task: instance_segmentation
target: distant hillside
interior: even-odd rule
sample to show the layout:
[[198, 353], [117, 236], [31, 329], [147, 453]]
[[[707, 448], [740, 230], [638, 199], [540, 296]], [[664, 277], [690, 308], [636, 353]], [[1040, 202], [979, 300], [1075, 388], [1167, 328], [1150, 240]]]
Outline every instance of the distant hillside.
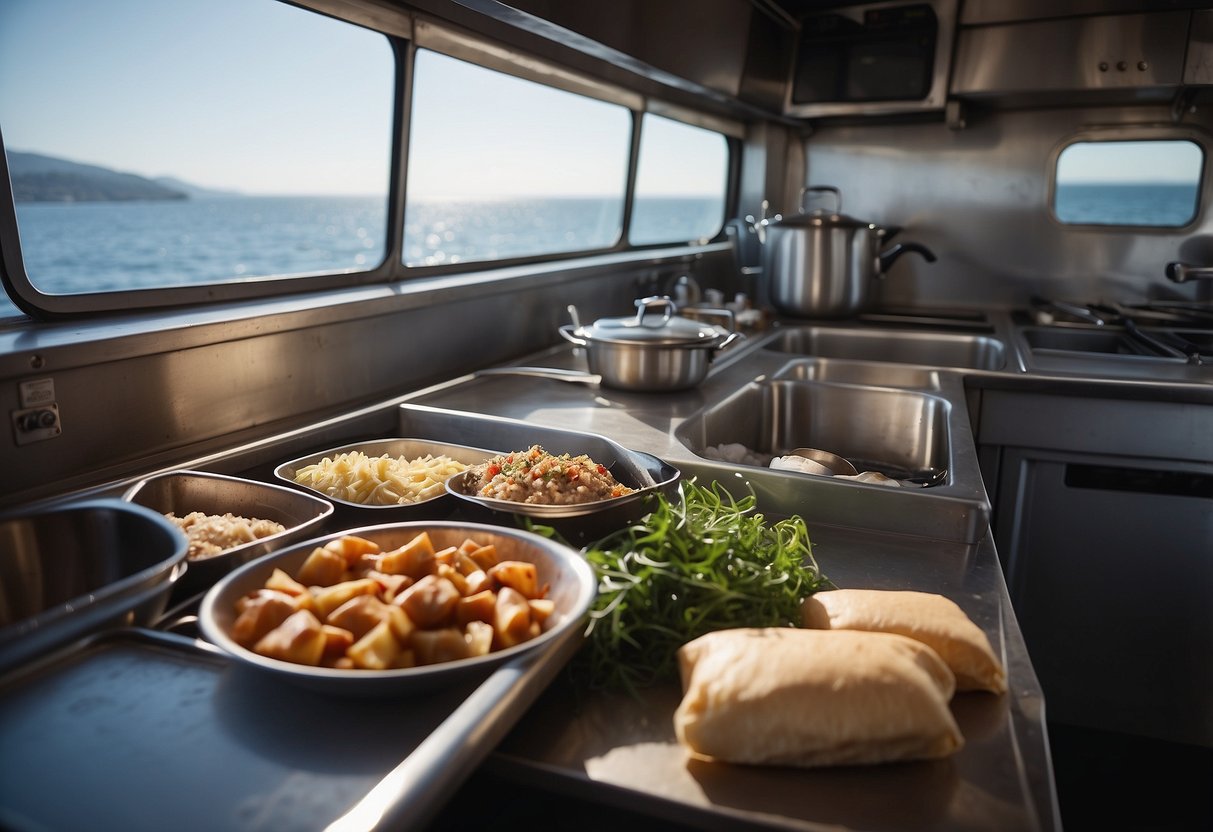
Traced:
[[179, 200], [189, 198], [185, 192], [134, 174], [124, 173], [93, 165], [82, 164], [40, 154], [9, 151], [7, 155], [15, 202], [71, 202], [157, 200]]
[[162, 186], [184, 193], [190, 198], [202, 199], [217, 198], [239, 197], [245, 195], [238, 191], [225, 190], [206, 188], [183, 181], [174, 177], [164, 176], [159, 176], [151, 180]]

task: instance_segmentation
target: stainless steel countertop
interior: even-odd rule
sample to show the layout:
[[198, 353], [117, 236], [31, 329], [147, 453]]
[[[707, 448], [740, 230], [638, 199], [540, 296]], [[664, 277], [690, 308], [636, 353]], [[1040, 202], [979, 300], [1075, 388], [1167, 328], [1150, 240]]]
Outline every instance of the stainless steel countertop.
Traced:
[[[381, 822], [403, 828], [423, 822], [477, 763], [540, 787], [568, 793], [587, 802], [620, 803], [653, 818], [707, 828], [1060, 829], [1040, 688], [1010, 603], [989, 526], [989, 503], [977, 462], [969, 406], [983, 388], [1213, 404], [1210, 368], [1167, 365], [1171, 373], [1149, 373], [1148, 362], [1066, 362], [1052, 355], [1048, 369], [1030, 365], [1009, 315], [989, 314], [990, 331], [1007, 345], [1006, 365], [996, 370], [929, 368], [930, 394], [947, 400], [948, 482], [922, 489], [897, 489], [713, 462], [698, 455], [679, 428], [747, 385], [771, 378], [799, 357], [762, 346], [777, 330], [753, 333], [747, 342], [718, 356], [707, 379], [696, 388], [673, 394], [634, 393], [547, 379], [470, 375], [174, 467], [207, 470], [272, 481], [272, 468], [286, 459], [368, 437], [415, 436], [471, 444], [487, 422], [508, 421], [519, 438], [552, 429], [597, 434], [630, 449], [650, 453], [681, 468], [683, 475], [754, 490], [764, 514], [804, 516], [822, 569], [840, 587], [917, 588], [950, 596], [983, 628], [1008, 668], [1010, 690], [1006, 695], [962, 694], [952, 702], [967, 745], [951, 759], [929, 763], [819, 770], [717, 766], [689, 762], [673, 737], [672, 714], [680, 693], [671, 687], [652, 691], [640, 701], [574, 690], [561, 670], [567, 650], [509, 668], [468, 693], [464, 707], [436, 705], [395, 728], [396, 742], [361, 764], [358, 777], [329, 782], [324, 809], [317, 814], [311, 793], [324, 771], [297, 748], [280, 748], [263, 732], [199, 743], [191, 764], [163, 770], [166, 787], [212, 765], [207, 750], [226, 756], [251, 805], [273, 807], [277, 820], [325, 823], [347, 810], [346, 820], [358, 826], [360, 808], [383, 812]], [[221, 704], [221, 721], [253, 726], [274, 717], [256, 695], [247, 701], [229, 694], [242, 685], [272, 695], [272, 685], [232, 670], [211, 650], [189, 662], [206, 684], [195, 687], [186, 732], [203, 729]], [[242, 829], [259, 818], [219, 799], [208, 799], [191, 822], [205, 828], [217, 820]], [[585, 370], [585, 357], [563, 344], [513, 363]], [[107, 795], [138, 794], [118, 768], [107, 768]], [[63, 657], [86, 684], [112, 684], [89, 672], [84, 653]], [[28, 700], [58, 716], [75, 713], [72, 697]], [[308, 697], [290, 705], [302, 718], [321, 717], [329, 703]], [[346, 713], [352, 735], [341, 752], [358, 756], [355, 740], [372, 729]], [[178, 679], [176, 667], [185, 645], [169, 643], [168, 679]], [[115, 482], [90, 493], [117, 496], [130, 482]], [[9, 697], [24, 697], [25, 687], [0, 688]], [[267, 748], [277, 763], [272, 772], [262, 767]], [[147, 748], [160, 754], [160, 742], [149, 733]], [[116, 720], [128, 720], [136, 711], [120, 708]]]
[[[402, 407], [402, 431], [441, 424], [444, 411], [480, 412], [528, 423], [602, 434], [627, 447], [656, 455], [682, 468], [685, 477], [747, 483], [759, 497], [759, 509], [772, 515], [799, 513], [807, 521], [821, 569], [840, 587], [908, 588], [941, 593], [956, 600], [985, 631], [1007, 665], [1011, 689], [1005, 696], [958, 695], [952, 706], [967, 740], [963, 751], [942, 763], [804, 771], [791, 769], [720, 766], [689, 762], [673, 735], [672, 714], [680, 692], [669, 688], [652, 691], [638, 702], [626, 697], [575, 690], [561, 677], [528, 712], [487, 763], [493, 768], [571, 794], [625, 805], [658, 818], [709, 828], [819, 829], [828, 826], [871, 829], [1056, 829], [1060, 822], [1048, 748], [1041, 691], [1012, 610], [988, 524], [989, 510], [968, 422], [963, 372], [942, 371], [933, 394], [948, 398], [953, 477], [947, 486], [910, 491], [718, 463], [698, 456], [675, 435], [681, 423], [745, 385], [776, 373], [791, 357], [765, 350], [753, 343], [721, 356], [707, 379], [696, 389], [668, 394], [636, 393], [532, 377], [468, 376], [412, 396]], [[521, 359], [518, 365], [585, 369], [584, 358], [563, 347]]]

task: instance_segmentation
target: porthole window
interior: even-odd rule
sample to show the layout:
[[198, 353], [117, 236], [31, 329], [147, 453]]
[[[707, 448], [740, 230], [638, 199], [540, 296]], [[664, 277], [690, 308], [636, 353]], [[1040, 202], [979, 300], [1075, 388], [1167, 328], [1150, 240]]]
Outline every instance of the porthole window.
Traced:
[[1182, 227], [1194, 221], [1198, 212], [1204, 153], [1199, 144], [1189, 140], [1139, 140], [1135, 141], [1086, 141], [1073, 143], [1062, 150], [1056, 164], [1053, 209], [1055, 217], [1064, 224], [1111, 226]]

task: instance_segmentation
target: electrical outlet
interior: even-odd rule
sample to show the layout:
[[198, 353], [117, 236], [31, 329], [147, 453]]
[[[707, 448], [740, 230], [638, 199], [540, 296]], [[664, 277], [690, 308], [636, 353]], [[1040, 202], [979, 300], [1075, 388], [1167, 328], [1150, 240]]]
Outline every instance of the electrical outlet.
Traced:
[[52, 403], [10, 412], [11, 416], [16, 444], [23, 445], [56, 437], [62, 433], [58, 404]]

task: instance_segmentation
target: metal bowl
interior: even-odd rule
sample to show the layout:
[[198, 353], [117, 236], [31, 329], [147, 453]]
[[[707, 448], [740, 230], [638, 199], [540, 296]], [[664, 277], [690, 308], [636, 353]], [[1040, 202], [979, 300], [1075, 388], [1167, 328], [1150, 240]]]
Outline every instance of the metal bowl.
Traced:
[[[358, 528], [299, 543], [241, 567], [216, 584], [203, 599], [197, 620], [204, 637], [250, 668], [276, 675], [287, 682], [332, 694], [356, 696], [399, 695], [427, 691], [488, 673], [500, 664], [529, 651], [546, 649], [571, 628], [581, 627], [598, 586], [592, 569], [575, 549], [529, 532], [471, 523], [414, 521]], [[394, 549], [413, 539], [420, 531], [427, 531], [435, 547], [457, 546], [469, 537], [483, 544], [494, 544], [501, 558], [536, 563], [541, 584], [549, 584], [548, 596], [556, 605], [545, 630], [534, 639], [483, 656], [404, 669], [382, 670], [348, 670], [306, 666], [268, 658], [239, 645], [229, 635], [236, 617], [235, 604], [242, 597], [262, 587], [275, 568], [294, 575], [314, 548], [347, 534], [374, 540], [384, 550]]]
[[219, 515], [230, 513], [238, 516], [274, 521], [286, 527], [282, 532], [230, 548], [214, 556], [189, 560], [189, 568], [175, 591], [180, 595], [195, 594], [211, 586], [220, 578], [244, 563], [318, 532], [321, 524], [333, 514], [333, 505], [326, 500], [294, 489], [220, 474], [186, 470], [157, 475], [141, 480], [126, 491], [122, 499], [163, 514], [171, 512], [180, 518], [194, 511]]
[[163, 613], [173, 586], [186, 570], [187, 539], [171, 522], [155, 511], [115, 499], [99, 499], [0, 518], [0, 671], [37, 658], [66, 643], [112, 626], [150, 624]]
[[275, 469], [274, 474], [279, 480], [312, 493], [321, 495], [343, 509], [345, 514], [381, 520], [392, 519], [419, 519], [429, 514], [434, 508], [433, 503], [448, 498], [444, 489], [437, 496], [407, 504], [372, 505], [350, 501], [312, 488], [295, 480], [296, 472], [306, 466], [318, 463], [327, 457], [358, 451], [370, 457], [384, 456], [401, 457], [411, 460], [428, 455], [444, 455], [458, 462], [470, 465], [482, 462], [499, 453], [493, 450], [413, 438], [391, 438], [353, 443], [306, 456], [283, 463]]
[[571, 544], [583, 545], [598, 539], [637, 520], [651, 510], [650, 503], [659, 492], [672, 499], [676, 497], [681, 476], [680, 470], [654, 456], [642, 452], [628, 451], [613, 464], [608, 466], [617, 481], [635, 489], [632, 493], [620, 497], [573, 505], [537, 505], [482, 497], [462, 492], [467, 472], [450, 477], [447, 482], [448, 491], [463, 501], [473, 512], [463, 515], [496, 523], [530, 520], [552, 528]]

